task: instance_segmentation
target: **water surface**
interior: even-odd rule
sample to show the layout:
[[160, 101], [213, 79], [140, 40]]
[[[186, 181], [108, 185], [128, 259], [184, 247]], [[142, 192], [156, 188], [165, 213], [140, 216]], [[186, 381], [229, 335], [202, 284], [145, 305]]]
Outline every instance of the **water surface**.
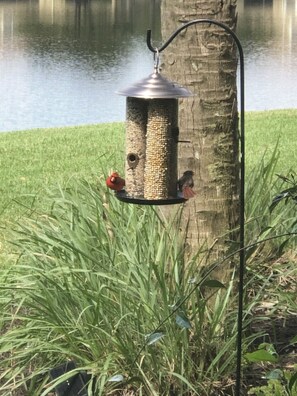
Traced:
[[293, 108], [297, 108], [297, 0], [250, 0], [240, 1], [238, 9], [239, 13], [237, 33], [242, 42], [245, 55], [246, 81], [245, 85], [246, 89], [246, 106], [248, 110], [259, 110]]
[[[153, 58], [145, 43], [147, 28], [152, 28], [155, 45], [160, 44], [160, 0], [75, 0], [25, 0], [21, 1], [0, 1], [0, 131], [6, 131], [33, 128], [120, 121], [125, 120], [125, 98], [114, 94], [118, 89], [146, 76], [153, 71]], [[297, 0], [251, 1], [238, 0], [239, 19], [237, 33], [244, 47], [246, 70], [246, 106], [248, 110], [256, 110], [297, 107]]]

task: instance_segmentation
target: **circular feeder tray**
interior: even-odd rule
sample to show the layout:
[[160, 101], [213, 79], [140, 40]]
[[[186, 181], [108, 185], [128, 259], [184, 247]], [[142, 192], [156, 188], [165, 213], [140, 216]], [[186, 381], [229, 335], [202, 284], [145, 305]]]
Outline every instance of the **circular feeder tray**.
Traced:
[[115, 193], [115, 195], [120, 201], [128, 203], [143, 205], [167, 205], [178, 204], [182, 203], [186, 201], [186, 199], [182, 197], [171, 198], [165, 199], [154, 199], [156, 200], [141, 198], [134, 198], [130, 196], [128, 196], [125, 190], [121, 190], [121, 191]]

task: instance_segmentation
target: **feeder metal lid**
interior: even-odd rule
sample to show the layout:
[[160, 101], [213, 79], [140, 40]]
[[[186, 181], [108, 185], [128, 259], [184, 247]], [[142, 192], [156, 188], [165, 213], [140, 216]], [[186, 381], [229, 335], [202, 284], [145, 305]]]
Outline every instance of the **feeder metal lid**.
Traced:
[[164, 77], [159, 73], [155, 71], [147, 77], [135, 83], [129, 87], [123, 90], [117, 91], [117, 94], [129, 97], [149, 99], [161, 99], [178, 98], [194, 96], [189, 90], [171, 81]]

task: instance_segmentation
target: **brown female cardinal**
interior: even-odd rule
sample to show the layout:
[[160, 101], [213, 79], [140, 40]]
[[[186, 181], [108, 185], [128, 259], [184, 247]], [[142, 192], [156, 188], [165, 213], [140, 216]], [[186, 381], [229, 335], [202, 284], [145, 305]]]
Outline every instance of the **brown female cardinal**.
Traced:
[[182, 193], [184, 198], [187, 199], [194, 197], [195, 193], [193, 190], [194, 183], [193, 179], [193, 175], [194, 175], [193, 171], [187, 170], [189, 171], [185, 171], [181, 177], [177, 182], [178, 188], [181, 193]]
[[125, 180], [122, 178], [121, 178], [117, 172], [113, 172], [106, 180], [106, 185], [111, 189], [117, 191], [121, 191], [125, 185]]

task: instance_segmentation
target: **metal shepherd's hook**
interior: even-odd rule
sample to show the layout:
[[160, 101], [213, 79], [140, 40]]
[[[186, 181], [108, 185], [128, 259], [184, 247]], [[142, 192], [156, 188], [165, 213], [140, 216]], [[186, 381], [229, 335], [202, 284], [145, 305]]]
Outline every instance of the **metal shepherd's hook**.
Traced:
[[226, 25], [218, 21], [209, 19], [197, 19], [185, 23], [173, 33], [163, 45], [159, 48], [153, 47], [151, 37], [151, 30], [147, 30], [147, 47], [156, 55], [157, 59], [155, 66], [159, 64], [159, 55], [173, 40], [180, 32], [194, 24], [206, 24], [219, 26], [232, 36], [237, 46], [240, 64], [240, 177], [240, 229], [239, 235], [240, 239], [240, 256], [239, 275], [238, 298], [238, 314], [237, 337], [237, 358], [236, 381], [236, 396], [240, 396], [241, 384], [241, 370], [242, 348], [243, 316], [243, 302], [244, 284], [245, 262], [245, 248], [244, 244], [245, 232], [245, 220], [244, 216], [245, 198], [245, 118], [244, 75], [244, 58], [242, 46], [240, 41], [236, 34]]

